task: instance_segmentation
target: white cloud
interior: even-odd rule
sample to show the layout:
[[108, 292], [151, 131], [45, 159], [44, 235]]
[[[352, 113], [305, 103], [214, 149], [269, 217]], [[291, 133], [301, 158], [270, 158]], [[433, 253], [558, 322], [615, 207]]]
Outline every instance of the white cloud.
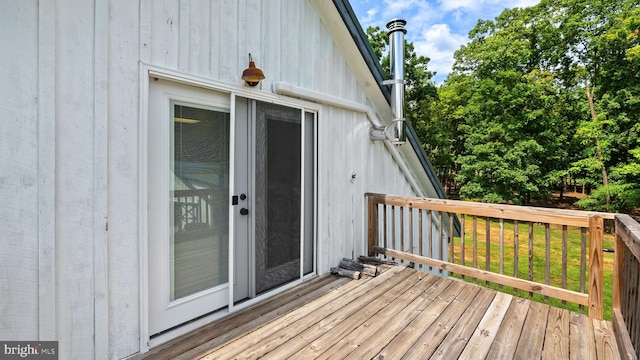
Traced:
[[466, 44], [468, 40], [467, 36], [463, 34], [452, 33], [451, 29], [448, 24], [435, 24], [422, 32], [419, 39], [413, 42], [417, 54], [429, 57], [430, 61], [428, 66], [429, 70], [438, 72], [434, 81], [441, 82], [451, 70], [454, 61], [453, 54], [462, 44]]
[[376, 19], [376, 15], [377, 15], [379, 11], [378, 8], [374, 7], [366, 11], [367, 16], [359, 20], [366, 31], [367, 27], [371, 25], [372, 26], [376, 26], [372, 24], [374, 23]]
[[[474, 12], [477, 13], [478, 18], [489, 20], [496, 16], [501, 11], [506, 8], [523, 7], [531, 6], [537, 4], [540, 0], [461, 0], [439, 0], [438, 3], [441, 10], [445, 11], [462, 10], [470, 13]], [[491, 17], [483, 17], [483, 15], [488, 13], [492, 13]], [[496, 10], [498, 13], [493, 14]]]
[[421, 1], [413, 0], [384, 0], [385, 6], [385, 13], [391, 16], [395, 16], [399, 14], [404, 11], [409, 10], [415, 7]]
[[368, 26], [378, 26], [383, 30], [388, 20], [395, 18], [402, 18], [407, 20], [407, 40], [413, 43], [417, 54], [429, 57], [431, 60], [428, 66], [429, 70], [438, 72], [434, 81], [439, 82], [443, 81], [451, 70], [454, 61], [453, 54], [462, 45], [468, 42], [467, 34], [476, 24], [479, 19], [492, 20], [507, 8], [531, 6], [537, 4], [540, 0], [351, 0], [365, 30]]
[[479, 3], [484, 2], [481, 0], [441, 0], [439, 2], [440, 6], [439, 6], [441, 10], [446, 11], [450, 11], [458, 9], [475, 9]]

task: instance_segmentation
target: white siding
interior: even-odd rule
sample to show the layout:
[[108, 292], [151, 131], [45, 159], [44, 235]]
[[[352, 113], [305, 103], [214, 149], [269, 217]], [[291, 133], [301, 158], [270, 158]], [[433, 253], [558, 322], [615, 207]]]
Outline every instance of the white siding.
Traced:
[[139, 97], [139, 75], [138, 62], [148, 48], [148, 43], [139, 41], [140, 16], [148, 16], [136, 1], [111, 1], [109, 10], [110, 14], [109, 35], [108, 126], [108, 245], [109, 324], [108, 328], [109, 358], [120, 358], [138, 351], [140, 331], [139, 321], [140, 315], [139, 273], [138, 198], [138, 147], [139, 135], [138, 131]]
[[[0, 92], [0, 111], [5, 115], [0, 124], [0, 225], [4, 228], [0, 240], [0, 340], [60, 340], [60, 359], [122, 358], [140, 351], [142, 318], [140, 284], [141, 220], [139, 198], [145, 182], [140, 178], [139, 109], [146, 106], [140, 63], [217, 81], [244, 88], [241, 73], [248, 66], [248, 52], [267, 76], [258, 88], [269, 93], [273, 82], [282, 81], [306, 89], [369, 105], [374, 102], [368, 98], [378, 86], [355, 78], [353, 59], [359, 56], [355, 47], [347, 51], [332, 38], [341, 24], [336, 17], [327, 25], [316, 9], [323, 1], [282, 0], [138, 0], [50, 1], [10, 0], [0, 13]], [[366, 233], [364, 192], [378, 192], [413, 195], [414, 191], [383, 143], [369, 141], [370, 124], [365, 114], [323, 105], [318, 127], [318, 270], [324, 273], [341, 258], [365, 254]]]
[[16, 10], [0, 12], [0, 45], [3, 50], [0, 54], [0, 128], [0, 222], [2, 229], [0, 236], [1, 245], [0, 258], [0, 313], [2, 317], [0, 329], [0, 339], [36, 338], [38, 334], [38, 232], [39, 225], [38, 199], [38, 76], [38, 14], [37, 1], [14, 0], [10, 2], [9, 7]]
[[[269, 0], [269, 2], [249, 1], [188, 2], [176, 0], [160, 0], [151, 2], [153, 16], [149, 19], [151, 32], [151, 64], [242, 86], [241, 74], [248, 64], [248, 53], [252, 54], [257, 66], [265, 72], [266, 78], [260, 85], [262, 90], [269, 91], [273, 82], [280, 81], [315, 91], [366, 104], [367, 100], [351, 69], [309, 1], [293, 0]], [[365, 115], [326, 106], [319, 121], [319, 235], [319, 271], [326, 271], [342, 257], [358, 256], [365, 253], [364, 192], [371, 191], [410, 195], [414, 193], [395, 162], [382, 143], [369, 142], [369, 123]], [[355, 181], [351, 181], [352, 172], [356, 173]], [[211, 14], [209, 19], [202, 16]]]

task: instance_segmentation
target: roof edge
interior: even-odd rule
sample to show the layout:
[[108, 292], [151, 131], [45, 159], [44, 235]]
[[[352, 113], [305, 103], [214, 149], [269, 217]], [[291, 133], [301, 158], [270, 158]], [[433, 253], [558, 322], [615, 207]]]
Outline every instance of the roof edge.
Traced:
[[341, 17], [364, 59], [377, 84], [389, 104], [391, 99], [391, 90], [386, 86], [382, 85], [382, 82], [387, 79], [381, 67], [380, 62], [368, 40], [367, 36], [363, 30], [361, 25], [358, 20], [356, 15], [348, 0], [332, 0], [337, 9]]
[[[356, 15], [348, 0], [332, 0], [336, 7], [355, 43], [363, 57], [377, 84], [388, 103], [391, 104], [391, 93], [390, 89], [382, 84], [385, 77], [380, 62], [368, 40]], [[410, 124], [406, 123], [407, 132], [407, 138], [434, 188], [439, 198], [446, 199], [446, 194], [442, 186], [413, 128]]]

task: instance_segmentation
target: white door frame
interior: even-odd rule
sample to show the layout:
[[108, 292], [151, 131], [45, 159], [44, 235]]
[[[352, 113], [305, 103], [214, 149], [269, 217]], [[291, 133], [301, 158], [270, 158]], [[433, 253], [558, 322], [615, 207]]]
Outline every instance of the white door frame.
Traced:
[[[148, 261], [150, 266], [149, 283], [150, 299], [149, 304], [151, 317], [149, 321], [151, 333], [158, 333], [227, 305], [229, 286], [228, 279], [222, 278], [216, 279], [216, 285], [172, 300], [169, 297], [171, 284], [175, 282], [168, 280], [178, 273], [178, 261], [176, 257], [176, 272], [172, 272], [173, 265], [169, 265], [172, 253], [170, 249], [174, 247], [177, 257], [179, 247], [199, 243], [196, 239], [179, 245], [177, 234], [175, 243], [171, 242], [172, 233], [167, 224], [172, 224], [174, 220], [170, 211], [173, 199], [169, 199], [167, 190], [176, 189], [172, 183], [177, 181], [175, 175], [169, 171], [172, 155], [168, 144], [172, 143], [171, 137], [173, 120], [170, 116], [173, 102], [191, 107], [202, 108], [225, 114], [231, 124], [229, 96], [221, 93], [159, 79], [150, 85], [150, 116], [155, 120], [149, 125], [150, 147], [148, 167], [152, 173], [149, 182], [149, 227], [150, 241], [149, 245], [150, 257]], [[227, 231], [223, 234], [209, 234], [225, 240], [229, 235]], [[221, 206], [229, 211], [229, 205], [225, 201]], [[212, 243], [200, 250], [210, 250]], [[228, 134], [223, 134], [223, 141], [227, 140]], [[223, 268], [228, 269], [226, 262], [222, 262]], [[222, 240], [223, 248], [229, 241]], [[208, 224], [213, 219], [206, 219]], [[232, 138], [229, 146], [233, 146]]]
[[[269, 102], [301, 109], [315, 113], [318, 119], [322, 111], [322, 105], [315, 103], [282, 96], [248, 87], [221, 82], [147, 64], [140, 62], [139, 71], [140, 96], [139, 109], [138, 174], [138, 210], [139, 266], [139, 280], [140, 311], [139, 315], [140, 337], [140, 352], [146, 352], [152, 347], [156, 346], [195, 329], [227, 314], [223, 312], [217, 313], [204, 317], [150, 340], [149, 317], [148, 228], [148, 166], [149, 84], [151, 78], [158, 78], [223, 93], [229, 94], [231, 102], [231, 131], [234, 132], [235, 102], [236, 95], [256, 100]], [[302, 281], [317, 275], [317, 218], [313, 221], [314, 235], [314, 267], [312, 273], [299, 280], [263, 294], [251, 300], [246, 301], [239, 305], [233, 305], [233, 290], [229, 291], [229, 300], [228, 313], [250, 306], [263, 299], [298, 285]], [[230, 227], [229, 242], [229, 283], [233, 285], [233, 227]], [[317, 151], [318, 121], [315, 121], [315, 133], [316, 140], [314, 173], [317, 174], [318, 155]], [[317, 181], [314, 181], [314, 199], [317, 207]], [[230, 182], [234, 172], [232, 164], [230, 170]]]

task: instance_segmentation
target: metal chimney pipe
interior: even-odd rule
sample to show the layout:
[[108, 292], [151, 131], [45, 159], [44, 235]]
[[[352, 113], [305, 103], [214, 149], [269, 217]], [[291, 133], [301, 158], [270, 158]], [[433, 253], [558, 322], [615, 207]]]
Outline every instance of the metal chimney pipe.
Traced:
[[386, 84], [391, 84], [391, 104], [393, 119], [387, 134], [391, 141], [396, 144], [401, 144], [406, 142], [404, 108], [405, 83], [404, 58], [404, 37], [407, 31], [405, 27], [406, 21], [402, 19], [392, 19], [387, 25], [390, 47], [390, 70], [392, 78], [390, 81], [385, 81]]

